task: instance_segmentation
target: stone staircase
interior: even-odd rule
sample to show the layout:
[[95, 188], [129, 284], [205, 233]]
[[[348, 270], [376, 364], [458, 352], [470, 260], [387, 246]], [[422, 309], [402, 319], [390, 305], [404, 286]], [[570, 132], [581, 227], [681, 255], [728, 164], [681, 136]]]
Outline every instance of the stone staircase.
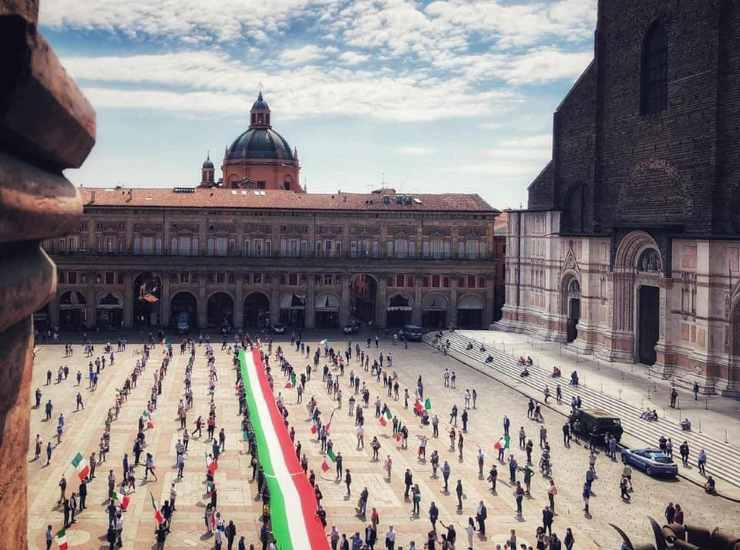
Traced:
[[[530, 375], [524, 378], [520, 376], [521, 368], [513, 356], [489, 346], [480, 352], [482, 343], [455, 332], [443, 332], [439, 340], [440, 345], [449, 340], [448, 354], [453, 358], [542, 402], [544, 386], [550, 386], [552, 401], [548, 407], [566, 415], [572, 396], [580, 395], [584, 408], [597, 408], [606, 410], [618, 416], [626, 433], [650, 446], [657, 446], [660, 436], [670, 437], [674, 444], [674, 453], [678, 457], [678, 446], [686, 439], [691, 450], [690, 463], [696, 467], [696, 457], [700, 449], [704, 448], [708, 456], [708, 471], [714, 476], [724, 480], [736, 487], [740, 487], [740, 448], [695, 431], [686, 432], [676, 423], [664, 418], [656, 422], [647, 422], [639, 418], [642, 411], [635, 406], [582, 384], [576, 387], [569, 385], [569, 373], [563, 373], [564, 377], [560, 379], [553, 379], [550, 372], [535, 364], [528, 368]], [[561, 386], [564, 406], [560, 411], [554, 403], [555, 386], [559, 381]], [[424, 341], [433, 347], [437, 331], [424, 335]], [[493, 358], [493, 362], [485, 363], [488, 356]], [[468, 344], [472, 344], [472, 349], [467, 349]]]

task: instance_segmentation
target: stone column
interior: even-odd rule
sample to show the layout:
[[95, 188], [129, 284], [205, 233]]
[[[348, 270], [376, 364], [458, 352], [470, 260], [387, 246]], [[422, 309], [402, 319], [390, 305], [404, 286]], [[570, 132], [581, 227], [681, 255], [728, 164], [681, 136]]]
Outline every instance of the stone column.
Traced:
[[242, 329], [244, 325], [244, 306], [243, 283], [243, 273], [236, 271], [235, 276], [236, 287], [235, 291], [234, 320], [235, 328]]
[[386, 328], [387, 314], [386, 308], [387, 300], [387, 274], [380, 274], [377, 288], [375, 312], [375, 323], [378, 328]]
[[197, 306], [197, 321], [199, 330], [203, 330], [207, 328], [207, 304], [206, 281], [207, 274], [202, 271], [199, 275], [198, 301]]
[[[46, 305], [57, 290], [57, 269], [40, 245], [40, 241], [64, 236], [78, 229], [83, 211], [79, 192], [61, 173], [68, 168], [80, 168], [95, 142], [95, 112], [64, 70], [53, 51], [37, 29], [38, 1], [0, 2], [0, 30], [4, 46], [0, 64], [0, 104], [0, 250], [0, 410], [0, 509], [6, 512], [0, 515], [0, 531], [5, 542], [21, 549], [27, 548], [27, 464], [33, 341], [32, 314]], [[33, 538], [41, 540], [43, 525], [33, 525]]]
[[305, 328], [315, 328], [315, 282], [313, 273], [307, 273], [307, 290], [305, 310]]
[[348, 323], [351, 313], [350, 281], [351, 279], [349, 275], [341, 275], [341, 299], [339, 316], [340, 318], [340, 325], [344, 326]]
[[133, 309], [134, 301], [133, 278], [133, 274], [130, 272], [125, 272], [124, 279], [125, 288], [124, 289], [124, 317], [123, 322], [125, 328], [131, 328], [133, 325]]
[[451, 281], [450, 298], [447, 317], [448, 327], [457, 327], [457, 309], [458, 287], [458, 276], [452, 276]]
[[485, 277], [486, 283], [486, 287], [482, 326], [483, 329], [488, 330], [493, 320], [493, 316], [495, 301], [495, 277], [486, 274]]
[[280, 315], [280, 295], [279, 282], [276, 282], [276, 275], [272, 275], [272, 284], [270, 302], [270, 321], [273, 326], [279, 323]]
[[160, 311], [161, 317], [159, 321], [161, 326], [167, 328], [170, 323], [170, 314], [171, 290], [170, 292], [172, 272], [165, 272], [161, 274], [162, 286], [162, 290], [160, 294]]
[[414, 294], [414, 298], [412, 306], [412, 314], [411, 323], [415, 325], [421, 326], [422, 322], [422, 285], [421, 287], [422, 277], [416, 277], [415, 283]]

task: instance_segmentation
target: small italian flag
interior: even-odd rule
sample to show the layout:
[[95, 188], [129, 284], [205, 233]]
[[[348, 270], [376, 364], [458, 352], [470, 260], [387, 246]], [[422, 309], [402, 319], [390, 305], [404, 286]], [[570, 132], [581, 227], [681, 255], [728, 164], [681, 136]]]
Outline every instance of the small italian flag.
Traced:
[[333, 462], [336, 462], [336, 456], [332, 449], [330, 449], [327, 451], [327, 455], [329, 459]]
[[121, 493], [117, 491], [114, 491], [113, 496], [113, 500], [120, 505], [121, 508], [124, 512], [128, 508], [130, 501], [129, 495]]
[[494, 448], [498, 450], [503, 449], [507, 449], [509, 448], [510, 438], [507, 436], [503, 436], [495, 443]]
[[154, 519], [158, 526], [162, 524], [164, 522], [164, 518], [162, 514], [155, 504], [155, 501], [153, 496], [150, 492], [151, 503], [153, 507], [154, 511]]
[[57, 532], [55, 539], [59, 550], [68, 550], [68, 545], [66, 537], [66, 529], [62, 529]]
[[79, 451], [74, 457], [70, 463], [75, 467], [78, 476], [80, 480], [84, 480], [89, 476], [90, 470], [89, 465], [87, 461]]
[[432, 406], [431, 399], [427, 397], [424, 403], [424, 409], [428, 411], [432, 409]]

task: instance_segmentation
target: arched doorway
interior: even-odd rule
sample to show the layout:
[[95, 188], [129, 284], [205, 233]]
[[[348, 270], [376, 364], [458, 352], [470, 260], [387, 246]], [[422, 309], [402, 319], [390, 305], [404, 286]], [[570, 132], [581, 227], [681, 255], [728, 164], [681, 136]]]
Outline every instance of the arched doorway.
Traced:
[[123, 323], [123, 300], [121, 296], [116, 293], [108, 293], [104, 294], [97, 300], [96, 315], [96, 327], [104, 329], [117, 329], [122, 327]]
[[217, 292], [210, 296], [207, 303], [207, 322], [208, 328], [216, 328], [225, 333], [230, 331], [233, 326], [233, 320], [234, 304], [233, 300], [229, 294], [222, 292]]
[[574, 276], [567, 279], [565, 286], [564, 303], [566, 318], [566, 342], [570, 343], [576, 340], [578, 334], [578, 330], [577, 326], [580, 319], [581, 305], [581, 290], [579, 281]]
[[[640, 284], [638, 291], [638, 316], [637, 323], [638, 329], [637, 358], [639, 362], [648, 365], [654, 365], [657, 359], [656, 346], [659, 339], [660, 314], [659, 293], [659, 288], [653, 284]], [[641, 252], [636, 263], [636, 268], [639, 274], [658, 275], [661, 270], [660, 254], [656, 248], [648, 247]], [[640, 277], [642, 283], [647, 277]]]
[[175, 328], [179, 331], [183, 333], [193, 329], [197, 329], [197, 299], [192, 293], [183, 291], [177, 293], [172, 297], [170, 308], [171, 313], [169, 322], [170, 326]]
[[350, 281], [350, 295], [351, 317], [361, 321], [370, 325], [374, 324], [376, 312], [377, 282], [375, 278], [367, 274], [355, 274]]
[[320, 294], [316, 296], [314, 304], [315, 318], [315, 324], [316, 328], [337, 328], [339, 323], [339, 300], [334, 294]]
[[432, 329], [445, 329], [447, 324], [447, 312], [449, 303], [447, 298], [443, 295], [429, 294], [423, 297], [422, 306], [423, 310], [422, 317], [422, 327]]
[[244, 312], [244, 327], [250, 329], [260, 329], [269, 326], [270, 318], [270, 303], [268, 298], [263, 292], [253, 292], [246, 297], [243, 304]]
[[156, 274], [149, 272], [145, 272], [136, 277], [133, 284], [134, 288], [133, 322], [134, 326], [147, 327], [159, 326], [161, 322], [161, 306], [160, 302], [161, 294], [161, 279]]
[[77, 330], [83, 327], [86, 320], [86, 299], [82, 293], [75, 291], [67, 291], [60, 297], [59, 308], [59, 322], [61, 330]]
[[469, 294], [459, 298], [457, 305], [457, 311], [458, 327], [462, 329], [478, 329], [482, 328], [483, 314], [484, 305], [481, 297], [473, 294]]
[[630, 360], [647, 365], [657, 364], [659, 357], [657, 348], [661, 335], [661, 316], [662, 282], [664, 278], [663, 260], [656, 241], [649, 233], [642, 231], [633, 231], [623, 237], [616, 251], [613, 270], [614, 302], [622, 307], [615, 307], [615, 330], [631, 335], [630, 350], [625, 346], [613, 356], [618, 360]]
[[305, 324], [305, 312], [306, 296], [294, 293], [282, 295], [280, 305], [280, 322], [285, 325], [296, 328], [304, 328]]
[[410, 323], [412, 312], [412, 298], [400, 294], [392, 295], [388, 301], [386, 317], [386, 326], [390, 328], [400, 327]]

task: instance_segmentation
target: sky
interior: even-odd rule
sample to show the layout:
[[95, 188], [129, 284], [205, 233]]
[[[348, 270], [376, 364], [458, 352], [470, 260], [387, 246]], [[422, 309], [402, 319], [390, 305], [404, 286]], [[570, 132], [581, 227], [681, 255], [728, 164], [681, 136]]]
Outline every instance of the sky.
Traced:
[[498, 209], [526, 207], [526, 188], [551, 158], [552, 113], [592, 58], [597, 0], [125, 0], [43, 0], [40, 15], [42, 32], [97, 111], [97, 144], [81, 169], [65, 172], [70, 181], [87, 186], [196, 186], [200, 180], [200, 166], [209, 152], [218, 169], [225, 150], [249, 125], [249, 110], [260, 89], [271, 107], [273, 127], [299, 152], [302, 182], [310, 192], [366, 192], [384, 185], [406, 193], [476, 192]]

